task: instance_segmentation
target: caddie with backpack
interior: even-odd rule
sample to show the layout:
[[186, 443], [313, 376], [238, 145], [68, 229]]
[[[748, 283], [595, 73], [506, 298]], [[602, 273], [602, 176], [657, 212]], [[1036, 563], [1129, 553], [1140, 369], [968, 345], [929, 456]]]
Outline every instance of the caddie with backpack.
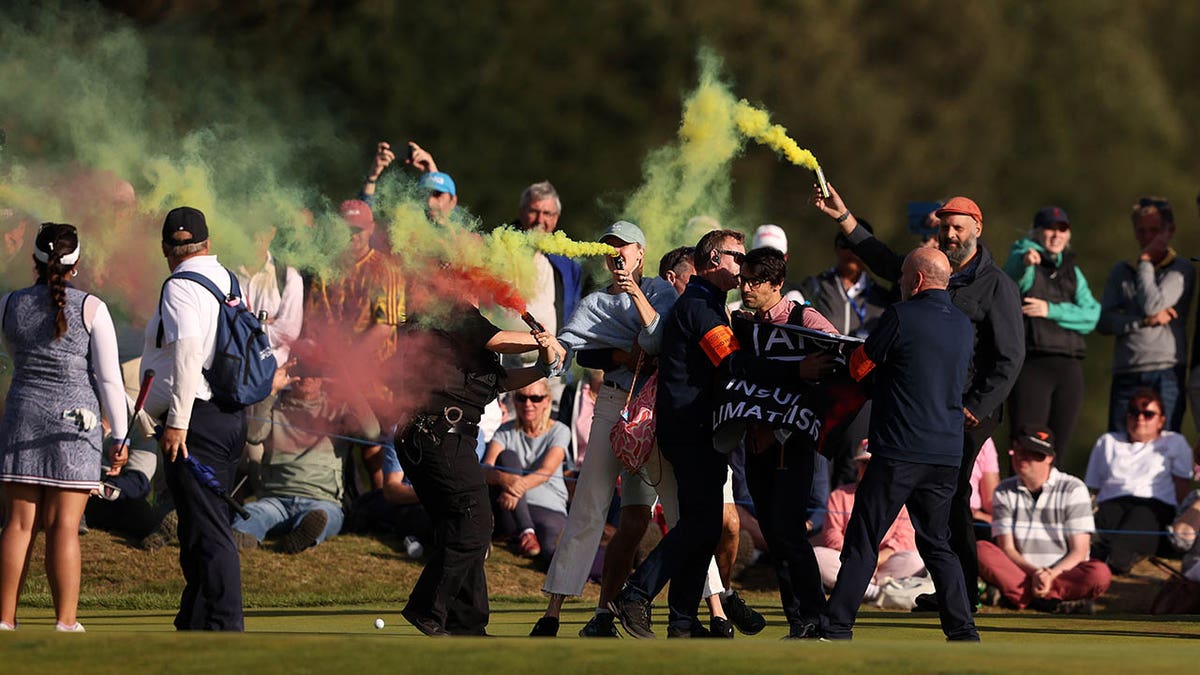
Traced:
[[209, 469], [226, 490], [230, 489], [245, 441], [246, 425], [244, 407], [268, 395], [276, 364], [264, 331], [242, 301], [236, 278], [210, 254], [209, 230], [203, 213], [191, 207], [178, 207], [167, 214], [162, 229], [162, 251], [172, 274], [163, 284], [158, 308], [147, 324], [141, 373], [154, 372], [144, 410], [160, 423], [165, 475], [177, 508], [181, 566], [186, 584], [174, 625], [179, 630], [243, 630], [240, 564], [230, 525], [232, 515], [225, 500], [210, 487], [199, 482], [183, 461], [190, 457]]

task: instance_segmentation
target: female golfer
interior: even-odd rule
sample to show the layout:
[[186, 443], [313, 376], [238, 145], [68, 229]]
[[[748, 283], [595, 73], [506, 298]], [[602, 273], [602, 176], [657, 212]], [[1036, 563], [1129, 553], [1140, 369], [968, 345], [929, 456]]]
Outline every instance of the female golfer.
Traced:
[[37, 531], [47, 531], [46, 570], [56, 611], [58, 631], [84, 632], [77, 618], [81, 568], [78, 528], [90, 492], [100, 486], [102, 433], [100, 400], [112, 431], [109, 456], [114, 472], [126, 462], [126, 401], [118, 362], [115, 332], [106, 305], [97, 298], [68, 285], [81, 255], [76, 227], [68, 224], [44, 223], [36, 238], [33, 256], [38, 282], [0, 298], [0, 324], [7, 351], [14, 357], [14, 373], [0, 425], [0, 478], [8, 520], [0, 537], [0, 630], [15, 630], [19, 595]]

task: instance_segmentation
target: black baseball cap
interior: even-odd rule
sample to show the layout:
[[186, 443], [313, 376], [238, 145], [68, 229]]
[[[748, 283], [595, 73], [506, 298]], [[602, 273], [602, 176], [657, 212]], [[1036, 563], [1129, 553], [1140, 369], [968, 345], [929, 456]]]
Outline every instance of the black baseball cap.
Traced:
[[[170, 210], [163, 223], [162, 238], [163, 244], [169, 246], [176, 246], [200, 243], [208, 240], [209, 234], [204, 214], [196, 208], [184, 206]], [[191, 238], [183, 241], [175, 239], [174, 235], [179, 232], [186, 232], [191, 234]]]
[[1047, 228], [1059, 223], [1070, 226], [1070, 221], [1065, 211], [1059, 207], [1055, 206], [1047, 206], [1038, 210], [1034, 216], [1033, 225], [1036, 228]]
[[1053, 433], [1048, 427], [1037, 425], [1023, 425], [1015, 437], [1014, 442], [1025, 450], [1051, 457], [1055, 457], [1055, 438]]

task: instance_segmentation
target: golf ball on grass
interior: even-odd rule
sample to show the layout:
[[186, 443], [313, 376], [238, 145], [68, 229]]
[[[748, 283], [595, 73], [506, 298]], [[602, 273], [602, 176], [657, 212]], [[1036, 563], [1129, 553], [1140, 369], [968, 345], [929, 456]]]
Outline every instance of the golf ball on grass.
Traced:
[[378, 618], [374, 620], [374, 625], [376, 629], [382, 629], [385, 627], [385, 623], [382, 618]]

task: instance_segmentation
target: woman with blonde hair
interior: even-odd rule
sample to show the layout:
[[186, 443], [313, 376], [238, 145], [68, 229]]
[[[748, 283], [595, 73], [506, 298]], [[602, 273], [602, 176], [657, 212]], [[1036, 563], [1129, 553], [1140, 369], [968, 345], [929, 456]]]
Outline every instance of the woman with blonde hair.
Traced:
[[38, 282], [0, 298], [0, 328], [15, 367], [0, 426], [0, 473], [7, 521], [0, 539], [0, 630], [15, 630], [19, 596], [38, 530], [47, 530], [46, 571], [56, 611], [58, 632], [84, 632], [77, 615], [81, 565], [78, 529], [90, 492], [99, 488], [102, 449], [101, 409], [112, 431], [108, 454], [113, 474], [126, 463], [126, 401], [118, 360], [115, 332], [106, 305], [97, 298], [67, 284], [79, 261], [80, 247], [77, 230], [70, 224], [44, 223], [36, 238], [33, 256]]
[[548, 560], [553, 556], [556, 543], [567, 519], [567, 492], [563, 476], [563, 466], [570, 441], [570, 430], [565, 424], [551, 419], [551, 402], [548, 380], [542, 379], [515, 391], [513, 397], [516, 407], [516, 419], [502, 426], [487, 445], [483, 462], [488, 467], [487, 480], [491, 486], [497, 533], [512, 536], [518, 552], [523, 556]]

